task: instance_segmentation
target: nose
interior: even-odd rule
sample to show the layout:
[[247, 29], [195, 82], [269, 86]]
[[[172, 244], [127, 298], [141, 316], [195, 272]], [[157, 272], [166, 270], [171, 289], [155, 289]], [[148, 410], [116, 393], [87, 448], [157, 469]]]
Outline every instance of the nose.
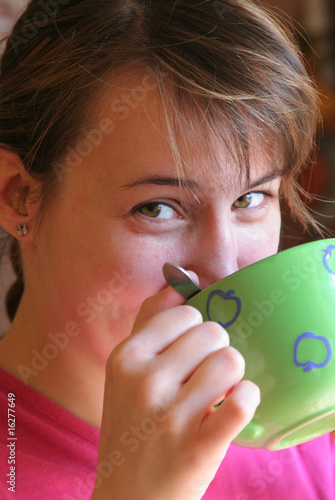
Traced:
[[226, 221], [218, 220], [206, 225], [206, 228], [199, 232], [199, 236], [196, 240], [196, 248], [194, 249], [193, 256], [189, 265], [188, 269], [194, 270], [198, 274], [200, 287], [204, 288], [225, 277], [235, 272], [239, 269], [238, 262], [238, 236], [233, 224]]

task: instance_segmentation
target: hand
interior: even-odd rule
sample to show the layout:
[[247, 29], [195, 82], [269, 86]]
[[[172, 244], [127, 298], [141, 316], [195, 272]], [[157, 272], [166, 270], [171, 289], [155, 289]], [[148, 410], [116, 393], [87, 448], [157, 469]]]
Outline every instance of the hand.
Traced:
[[[136, 320], [132, 334], [113, 351], [107, 363], [105, 396], [98, 461], [98, 474], [92, 500], [103, 500], [114, 498], [120, 500], [196, 500], [201, 499], [217, 470], [231, 442], [252, 418], [260, 399], [258, 387], [248, 381], [240, 381], [244, 373], [244, 359], [234, 348], [228, 346], [229, 340], [227, 333], [219, 324], [212, 322], [203, 323], [201, 315], [194, 307], [180, 305], [185, 301], [176, 291], [169, 287], [145, 301]], [[213, 405], [224, 398], [223, 403], [214, 411]]]

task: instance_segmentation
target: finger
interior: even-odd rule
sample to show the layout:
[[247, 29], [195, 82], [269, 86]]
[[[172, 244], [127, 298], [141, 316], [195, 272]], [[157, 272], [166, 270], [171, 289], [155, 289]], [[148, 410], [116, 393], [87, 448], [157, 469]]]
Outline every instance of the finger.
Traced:
[[167, 309], [180, 305], [184, 304], [185, 300], [179, 293], [175, 291], [172, 287], [168, 286], [168, 287], [164, 289], [159, 292], [154, 296], [147, 298], [143, 303], [136, 318], [133, 329], [133, 333], [140, 329], [142, 324], [149, 319], [155, 315]]
[[[170, 285], [159, 292], [155, 295], [146, 299], [143, 303], [141, 307], [133, 327], [133, 332], [137, 331], [142, 323], [152, 317], [152, 316], [172, 307], [184, 304], [186, 300], [181, 294], [175, 291]], [[188, 271], [197, 282], [199, 281], [197, 276], [193, 271]]]
[[146, 320], [142, 321], [133, 332], [131, 340], [132, 348], [137, 348], [141, 358], [148, 360], [165, 351], [168, 347], [189, 330], [194, 327], [201, 324], [203, 320], [201, 313], [196, 309], [187, 305], [173, 307], [162, 311]]
[[184, 415], [188, 414], [191, 419], [193, 414], [195, 419], [202, 420], [210, 408], [229, 391], [240, 381], [244, 374], [245, 366], [244, 358], [235, 348], [228, 346], [212, 354], [202, 363], [185, 384], [180, 393]]
[[217, 447], [220, 454], [226, 451], [228, 446], [252, 419], [260, 402], [260, 389], [252, 382], [247, 380], [243, 380], [236, 385], [229, 395], [217, 409], [204, 420], [201, 431], [202, 437], [207, 444]]
[[157, 359], [162, 375], [172, 383], [179, 385], [191, 377], [191, 376], [204, 361], [209, 356], [215, 352], [229, 345], [229, 337], [227, 332], [216, 322], [208, 321], [188, 330], [185, 334], [180, 337], [167, 349], [159, 355]]

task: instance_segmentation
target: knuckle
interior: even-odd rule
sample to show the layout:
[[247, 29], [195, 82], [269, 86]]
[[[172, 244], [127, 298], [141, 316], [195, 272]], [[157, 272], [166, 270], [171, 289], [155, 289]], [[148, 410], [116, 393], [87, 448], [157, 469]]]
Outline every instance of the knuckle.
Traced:
[[238, 374], [241, 378], [244, 374], [245, 370], [245, 361], [242, 355], [234, 348], [230, 346], [228, 346], [223, 349], [223, 353], [225, 361], [225, 363], [227, 367], [232, 373]]
[[222, 327], [219, 323], [212, 321], [205, 321], [204, 325], [206, 329], [206, 336], [207, 336], [216, 344], [220, 347], [225, 347], [229, 345], [229, 338], [228, 334]]
[[106, 377], [109, 382], [127, 387], [127, 392], [132, 405], [134, 409], [140, 411], [144, 408], [151, 408], [159, 398], [162, 383], [159, 371], [149, 363], [144, 366], [139, 362], [136, 343], [125, 342], [115, 348], [109, 357], [106, 366]]
[[249, 416], [250, 412], [245, 406], [245, 405], [241, 403], [238, 399], [234, 399], [234, 400], [230, 402], [230, 414], [231, 412], [233, 418], [236, 423], [240, 422], [241, 424], [249, 420]]
[[136, 364], [136, 351], [132, 345], [128, 343], [121, 343], [113, 350], [109, 357], [107, 361], [106, 368], [107, 377], [110, 379], [117, 379], [125, 377], [133, 371]]
[[248, 394], [247, 401], [244, 393], [240, 394], [236, 397], [228, 398], [230, 406], [230, 411], [233, 415], [235, 421], [240, 422], [244, 425], [251, 419], [256, 409], [260, 402], [261, 396], [259, 387], [253, 383], [249, 381], [243, 381], [238, 385], [240, 386], [244, 385], [244, 388], [247, 389]]
[[192, 306], [188, 305], [184, 305], [180, 306], [177, 306], [176, 309], [178, 309], [183, 316], [183, 319], [188, 323], [194, 324], [195, 325], [199, 324], [203, 322], [203, 319], [201, 313], [197, 309]]

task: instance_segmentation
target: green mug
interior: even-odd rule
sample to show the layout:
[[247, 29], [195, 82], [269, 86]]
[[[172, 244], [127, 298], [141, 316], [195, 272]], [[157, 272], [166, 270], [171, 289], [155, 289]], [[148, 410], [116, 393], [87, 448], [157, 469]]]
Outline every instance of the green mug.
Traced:
[[325, 239], [305, 244], [283, 251], [240, 270], [194, 295], [186, 303], [198, 309], [205, 320], [212, 320], [221, 324], [229, 333], [231, 345], [241, 352], [246, 362], [245, 378], [255, 382], [261, 390], [261, 401], [253, 419], [234, 440], [234, 444], [246, 447], [279, 450], [305, 442], [335, 429], [335, 239]]

